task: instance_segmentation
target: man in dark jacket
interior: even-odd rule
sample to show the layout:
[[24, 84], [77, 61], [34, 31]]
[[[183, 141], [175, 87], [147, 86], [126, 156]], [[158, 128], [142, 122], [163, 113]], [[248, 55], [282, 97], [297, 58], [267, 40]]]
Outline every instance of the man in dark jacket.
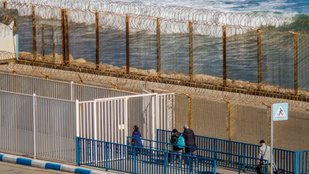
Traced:
[[[173, 129], [172, 132], [172, 136], [170, 142], [170, 143], [175, 144], [175, 145], [173, 145], [173, 153], [181, 154], [183, 149], [184, 148], [179, 148], [176, 144], [177, 144], [178, 140], [178, 139], [180, 136], [180, 134], [177, 129]], [[173, 162], [177, 157], [178, 156], [179, 158], [180, 163], [181, 161], [181, 155], [178, 155], [177, 156], [173, 155], [174, 156], [176, 157], [172, 157], [173, 161], [172, 159]], [[171, 163], [170, 165], [172, 165]]]
[[[189, 129], [188, 125], [185, 125], [184, 128], [183, 136], [185, 140], [185, 144], [186, 146], [185, 151], [186, 155], [191, 155], [196, 157], [196, 147], [197, 147], [195, 143], [195, 135], [193, 131], [194, 130]], [[186, 160], [186, 163], [188, 163], [188, 160]], [[192, 148], [189, 147], [194, 147]]]

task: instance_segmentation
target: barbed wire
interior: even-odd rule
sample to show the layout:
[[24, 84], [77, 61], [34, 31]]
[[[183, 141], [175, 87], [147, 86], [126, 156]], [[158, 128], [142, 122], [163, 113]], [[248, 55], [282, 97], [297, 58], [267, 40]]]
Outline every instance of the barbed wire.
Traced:
[[[300, 33], [308, 33], [309, 19], [300, 19], [270, 15], [263, 15], [254, 13], [236, 12], [221, 12], [221, 11], [190, 7], [170, 6], [162, 6], [146, 5], [138, 3], [102, 0], [87, 0], [73, 1], [73, 0], [62, 2], [54, 0], [53, 1], [17, 0], [9, 0], [6, 1], [8, 5], [19, 9], [21, 15], [31, 15], [31, 9], [27, 8], [25, 10], [24, 6], [28, 7], [34, 5], [38, 10], [36, 10], [36, 14], [45, 19], [55, 19], [60, 20], [60, 9], [66, 9], [70, 11], [69, 16], [69, 20], [73, 22], [91, 24], [95, 22], [91, 13], [97, 12], [105, 14], [108, 14], [109, 20], [108, 24], [100, 22], [101, 26], [106, 26], [113, 27], [116, 29], [123, 29], [123, 19], [118, 17], [122, 15], [128, 15], [133, 18], [132, 28], [150, 31], [155, 31], [155, 24], [154, 19], [158, 18], [169, 23], [161, 26], [162, 33], [187, 33], [189, 28], [183, 24], [186, 23], [191, 22], [199, 26], [211, 26], [212, 29], [217, 28], [214, 26], [225, 26], [233, 28], [241, 28], [247, 30], [261, 28], [269, 30], [275, 30], [284, 31], [295, 30]], [[200, 29], [198, 27], [195, 32], [198, 34], [207, 34]], [[214, 33], [220, 35], [220, 29]], [[236, 33], [228, 33], [228, 37]], [[296, 26], [290, 24], [297, 22]]]

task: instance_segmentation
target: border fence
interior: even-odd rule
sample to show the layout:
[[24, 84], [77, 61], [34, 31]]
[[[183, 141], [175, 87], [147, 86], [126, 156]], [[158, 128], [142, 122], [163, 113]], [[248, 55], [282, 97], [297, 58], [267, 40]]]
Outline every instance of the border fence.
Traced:
[[[21, 16], [19, 20], [19, 26], [25, 28], [25, 33], [20, 33], [20, 44], [29, 46], [20, 49], [31, 53], [20, 56], [20, 63], [78, 70], [82, 69], [86, 72], [100, 73], [131, 78], [173, 83], [179, 83], [207, 88], [212, 88], [259, 95], [272, 95], [299, 100], [308, 101], [307, 92], [309, 84], [308, 77], [308, 43], [308, 19], [288, 18], [276, 16], [266, 16], [257, 14], [224, 12], [202, 9], [179, 7], [148, 6], [136, 3], [129, 3], [105, 1], [68, 1], [62, 4], [57, 1], [42, 2], [31, 0], [24, 1], [14, 0], [2, 1], [5, 8], [17, 8]], [[82, 55], [89, 58], [88, 63], [81, 64], [71, 58], [70, 53], [76, 60]], [[32, 43], [24, 44], [23, 37], [32, 39]], [[175, 82], [175, 73], [181, 76]], [[83, 43], [82, 38], [91, 38]], [[153, 69], [152, 74], [147, 71], [139, 71]], [[45, 22], [52, 19], [55, 23]], [[45, 51], [52, 54], [48, 56]], [[149, 74], [155, 77], [149, 78]], [[115, 58], [120, 61], [115, 62]]]

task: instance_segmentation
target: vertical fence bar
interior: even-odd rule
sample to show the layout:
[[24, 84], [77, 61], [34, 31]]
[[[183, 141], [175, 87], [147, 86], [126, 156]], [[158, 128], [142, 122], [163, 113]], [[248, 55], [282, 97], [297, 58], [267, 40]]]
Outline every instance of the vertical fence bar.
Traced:
[[99, 16], [98, 12], [95, 12], [95, 21], [96, 25], [95, 23], [96, 27], [96, 70], [100, 69], [99, 68], [99, 62], [100, 64], [99, 59]]
[[7, 2], [5, 2], [7, 1], [3, 2], [3, 8], [7, 8]]
[[36, 95], [37, 94], [33, 93], [33, 144], [34, 142], [33, 147], [34, 152], [33, 154], [35, 160], [36, 158]]
[[33, 40], [33, 61], [36, 61], [37, 54], [36, 50], [37, 52], [36, 48], [37, 50], [36, 45], [36, 33], [35, 18], [35, 6], [32, 6], [32, 24]]
[[295, 158], [294, 171], [295, 174], [298, 174], [298, 154], [300, 153], [296, 152], [295, 153]]
[[65, 63], [65, 52], [66, 54], [65, 45], [65, 24], [64, 9], [61, 9], [61, 22], [62, 36], [62, 53], [63, 63]]
[[68, 24], [68, 10], [65, 10], [65, 48], [66, 46], [65, 52], [66, 62], [65, 60], [65, 65], [68, 65], [69, 63], [69, 39]]
[[129, 70], [130, 66], [130, 60], [129, 51], [130, 53], [129, 48], [129, 17], [130, 16], [126, 15], [126, 72], [127, 74], [131, 71]]
[[76, 165], [79, 166], [80, 164], [80, 156], [79, 153], [80, 155], [79, 147], [80, 149], [79, 144], [79, 138], [80, 137], [76, 136]]
[[189, 69], [190, 77], [190, 81], [193, 81], [193, 29], [192, 22], [189, 22]]
[[79, 104], [78, 100], [75, 100], [75, 105], [76, 119], [76, 136], [79, 137], [80, 135], [79, 134], [80, 130], [79, 126], [80, 124], [79, 109]]
[[226, 87], [227, 71], [226, 73], [226, 26], [223, 26], [223, 87]]
[[161, 47], [160, 42], [160, 20], [161, 19], [157, 18], [157, 72], [159, 77], [161, 74], [161, 49], [160, 45]]
[[294, 85], [295, 95], [298, 95], [298, 35], [296, 32], [294, 35]]
[[257, 31], [258, 33], [257, 40], [258, 44], [257, 42], [258, 46], [258, 88], [259, 92], [261, 90], [262, 74], [262, 66], [261, 51], [261, 29], [258, 29]]
[[[52, 28], [52, 42], [53, 56], [53, 60], [55, 61], [55, 29], [53, 25]], [[54, 63], [55, 63], [56, 62], [54, 62]]]
[[44, 36], [44, 26], [41, 27], [42, 35], [42, 56], [45, 56], [45, 49]]

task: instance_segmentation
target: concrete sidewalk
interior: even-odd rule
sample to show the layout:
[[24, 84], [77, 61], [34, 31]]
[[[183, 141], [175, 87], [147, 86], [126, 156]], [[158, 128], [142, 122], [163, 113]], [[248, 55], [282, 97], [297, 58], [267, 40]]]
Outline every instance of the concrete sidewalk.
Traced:
[[40, 160], [35, 160], [27, 158], [24, 158], [12, 155], [0, 153], [0, 161], [3, 161], [18, 164], [29, 166], [37, 167], [39, 168], [56, 170], [60, 171], [76, 173], [85, 174], [111, 174], [111, 172], [107, 172], [96, 170], [79, 167], [75, 166], [62, 164], [49, 162]]

